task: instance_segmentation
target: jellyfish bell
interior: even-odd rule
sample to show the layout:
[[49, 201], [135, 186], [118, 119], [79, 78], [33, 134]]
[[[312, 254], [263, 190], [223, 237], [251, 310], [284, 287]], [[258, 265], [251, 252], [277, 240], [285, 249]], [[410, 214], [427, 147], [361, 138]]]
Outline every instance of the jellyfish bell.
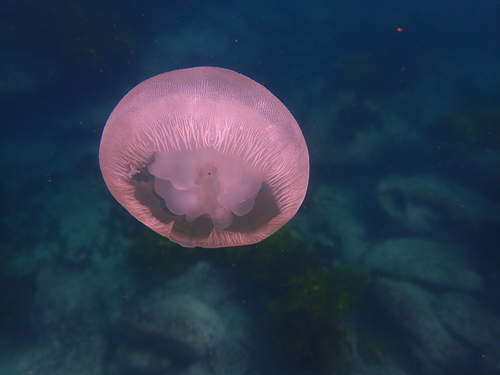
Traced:
[[297, 123], [286, 107], [266, 88], [247, 77], [227, 69], [212, 67], [198, 67], [167, 72], [148, 79], [134, 88], [119, 102], [106, 123], [101, 140], [99, 156], [102, 174], [111, 193], [134, 217], [158, 233], [183, 246], [212, 248], [256, 243], [274, 233], [294, 216], [304, 199], [309, 179], [309, 157], [305, 140]]

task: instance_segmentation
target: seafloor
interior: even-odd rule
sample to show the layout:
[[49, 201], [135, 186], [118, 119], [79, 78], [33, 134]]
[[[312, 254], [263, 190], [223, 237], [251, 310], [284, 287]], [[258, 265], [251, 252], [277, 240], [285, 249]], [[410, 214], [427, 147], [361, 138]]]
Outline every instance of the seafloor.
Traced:
[[[0, 146], [0, 374], [13, 375], [128, 375], [167, 374], [189, 375], [300, 374], [427, 375], [500, 374], [500, 230], [500, 34], [498, 2], [400, 2], [250, 1], [141, 3], [109, 1], [42, 2], [24, 1], [7, 2], [0, 15], [4, 28], [0, 59], [0, 92], [3, 117]], [[254, 247], [255, 256], [239, 250], [187, 250], [156, 237], [126, 212], [110, 195], [99, 171], [98, 154], [100, 136], [109, 113], [126, 92], [146, 78], [170, 70], [202, 65], [219, 66], [239, 71], [267, 87], [288, 107], [302, 128], [311, 156], [310, 184], [304, 205], [278, 238]]]

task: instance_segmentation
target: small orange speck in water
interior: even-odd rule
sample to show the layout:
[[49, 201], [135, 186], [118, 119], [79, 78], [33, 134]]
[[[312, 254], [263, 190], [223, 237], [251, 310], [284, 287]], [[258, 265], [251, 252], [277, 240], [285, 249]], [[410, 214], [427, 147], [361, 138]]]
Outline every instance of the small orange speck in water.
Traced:
[[396, 29], [398, 32], [403, 32], [403, 29], [399, 27]]

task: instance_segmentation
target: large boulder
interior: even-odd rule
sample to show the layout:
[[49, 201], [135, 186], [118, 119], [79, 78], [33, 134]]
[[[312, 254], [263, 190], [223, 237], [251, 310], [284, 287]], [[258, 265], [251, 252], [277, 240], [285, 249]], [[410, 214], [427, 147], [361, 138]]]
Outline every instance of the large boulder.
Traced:
[[435, 295], [426, 290], [411, 283], [385, 278], [378, 278], [374, 285], [374, 292], [383, 307], [394, 319], [404, 331], [404, 338], [410, 348], [415, 359], [420, 362], [419, 373], [436, 374], [458, 371], [463, 371], [472, 366], [472, 351], [464, 345], [444, 327], [435, 312], [433, 306], [437, 299]]
[[[500, 316], [484, 306], [471, 295], [463, 293], [443, 293], [435, 303], [435, 309], [437, 316], [441, 322], [450, 332], [459, 337], [472, 346], [478, 349], [483, 349], [494, 345], [500, 342]], [[500, 364], [500, 357], [496, 359]]]
[[396, 175], [392, 175], [381, 180], [377, 187], [377, 198], [382, 208], [401, 226], [416, 233], [435, 233], [451, 228], [456, 235], [457, 225], [465, 230], [478, 230], [484, 222], [500, 223], [500, 216], [497, 205], [491, 202], [480, 194], [466, 187], [440, 176], [434, 175], [419, 175], [407, 177]]
[[158, 289], [121, 313], [110, 317], [109, 334], [110, 350], [106, 367], [107, 371], [112, 374], [129, 373], [151, 373], [176, 370], [190, 373], [190, 369], [210, 360], [210, 356], [223, 338], [225, 329], [219, 314], [207, 305], [188, 295], [171, 295], [163, 289]]
[[468, 258], [466, 249], [454, 245], [417, 237], [391, 239], [373, 246], [363, 259], [363, 264], [375, 272], [384, 275], [445, 289], [465, 291], [474, 291], [481, 288], [482, 280], [478, 273], [474, 271]]

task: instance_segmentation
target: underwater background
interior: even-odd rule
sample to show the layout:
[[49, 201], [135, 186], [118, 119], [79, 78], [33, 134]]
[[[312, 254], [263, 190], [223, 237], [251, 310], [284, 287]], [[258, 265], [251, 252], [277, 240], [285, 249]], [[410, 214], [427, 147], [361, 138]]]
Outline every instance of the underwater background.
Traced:
[[[0, 6], [0, 90], [2, 118], [0, 144], [0, 374], [206, 375], [281, 374], [345, 375], [500, 374], [500, 2], [492, 0], [422, 1], [188, 1], [6, 0]], [[185, 249], [152, 232], [123, 209], [108, 192], [98, 165], [98, 147], [104, 124], [118, 101], [138, 83], [158, 73], [195, 66], [217, 66], [235, 70], [263, 84], [289, 108], [303, 131], [312, 160], [308, 194], [298, 214], [277, 233], [257, 245], [224, 249]]]

